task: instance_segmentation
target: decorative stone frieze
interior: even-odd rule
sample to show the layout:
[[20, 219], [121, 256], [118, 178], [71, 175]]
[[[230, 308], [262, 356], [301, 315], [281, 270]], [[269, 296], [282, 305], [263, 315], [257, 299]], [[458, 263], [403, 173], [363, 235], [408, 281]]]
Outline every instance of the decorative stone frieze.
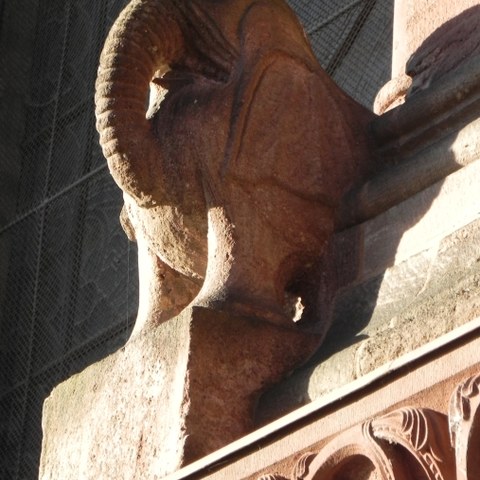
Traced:
[[411, 480], [418, 478], [429, 480], [475, 480], [479, 478], [480, 460], [478, 454], [480, 442], [480, 416], [478, 415], [480, 403], [480, 373], [467, 379], [456, 387], [451, 397], [448, 415], [426, 408], [404, 407], [397, 409], [353, 427], [335, 436], [317, 453], [307, 453], [298, 460], [293, 469], [291, 476], [285, 477], [274, 473], [261, 476], [257, 480], [335, 480], [346, 479]]

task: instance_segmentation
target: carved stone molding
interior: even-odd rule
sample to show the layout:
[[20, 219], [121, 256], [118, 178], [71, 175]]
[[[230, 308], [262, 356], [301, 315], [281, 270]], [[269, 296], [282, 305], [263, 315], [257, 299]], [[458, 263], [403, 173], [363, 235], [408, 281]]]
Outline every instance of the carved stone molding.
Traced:
[[455, 448], [457, 480], [480, 478], [480, 462], [478, 454], [480, 446], [480, 437], [479, 433], [480, 421], [479, 409], [480, 401], [480, 373], [458, 385], [451, 397], [449, 412], [449, 421], [451, 444]]
[[[338, 436], [323, 448], [312, 462], [307, 480], [321, 479], [330, 480], [342, 478], [349, 479], [368, 479], [374, 471], [378, 478], [389, 480], [395, 479], [394, 472], [394, 466], [397, 462], [394, 458], [383, 450], [373, 434], [371, 421], [356, 426], [346, 431]], [[397, 477], [403, 480], [404, 477]]]
[[448, 421], [446, 415], [427, 409], [403, 408], [390, 413], [372, 421], [372, 426], [375, 438], [404, 449], [408, 458], [407, 464], [409, 465], [406, 478], [411, 478], [412, 474], [417, 471], [422, 472], [422, 478], [447, 480], [453, 478], [454, 466], [454, 455], [449, 443], [448, 434]]
[[456, 387], [451, 397], [448, 415], [426, 408], [404, 407], [357, 425], [341, 433], [328, 442], [318, 453], [309, 453], [299, 458], [289, 479], [277, 474], [263, 475], [257, 480], [367, 480], [371, 479], [398, 480], [424, 479], [429, 480], [472, 480], [480, 478], [480, 461], [478, 455], [480, 444], [480, 373], [467, 379]]
[[[300, 455], [300, 458], [296, 462], [292, 470], [291, 479], [296, 480], [306, 480], [308, 475], [310, 471], [310, 466], [312, 462], [317, 456], [317, 454], [310, 452]], [[259, 480], [288, 480], [287, 478], [281, 475], [275, 474], [266, 474], [259, 478]]]
[[298, 460], [293, 470], [293, 476], [294, 480], [302, 480], [306, 479], [309, 472], [312, 461], [315, 459], [316, 455], [315, 453], [309, 452], [310, 453], [303, 454]]

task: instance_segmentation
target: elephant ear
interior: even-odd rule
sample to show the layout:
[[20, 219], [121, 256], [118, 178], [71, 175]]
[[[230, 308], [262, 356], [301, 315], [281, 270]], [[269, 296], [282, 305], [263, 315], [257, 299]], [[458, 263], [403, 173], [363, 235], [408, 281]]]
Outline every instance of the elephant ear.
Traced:
[[320, 68], [314, 70], [302, 60], [281, 52], [272, 52], [257, 64], [248, 86], [241, 92], [242, 98], [236, 103], [242, 106], [232, 136], [227, 169], [229, 175], [243, 181], [254, 179], [253, 183], [274, 185], [302, 198], [334, 207], [357, 176], [357, 156], [362, 148], [360, 140], [350, 122], [352, 118], [350, 105], [353, 101], [344, 94]]

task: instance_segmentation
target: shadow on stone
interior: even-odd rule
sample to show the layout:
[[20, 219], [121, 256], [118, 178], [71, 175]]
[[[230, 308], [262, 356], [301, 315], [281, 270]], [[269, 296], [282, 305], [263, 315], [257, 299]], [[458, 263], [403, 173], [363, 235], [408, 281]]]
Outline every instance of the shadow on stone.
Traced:
[[[321, 323], [331, 325], [324, 342], [308, 363], [291, 377], [269, 391], [260, 400], [256, 421], [261, 425], [311, 401], [312, 382], [317, 382], [317, 390], [325, 393], [353, 380], [369, 370], [362, 371], [360, 352], [368, 356], [368, 342], [378, 334], [378, 341], [385, 341], [384, 361], [393, 360], [392, 355], [404, 353], [408, 343], [419, 346], [443, 331], [421, 332], [422, 326], [413, 325], [414, 316], [406, 321], [400, 317], [412, 305], [426, 298], [425, 290], [441, 288], [429, 278], [437, 272], [434, 265], [438, 252], [440, 240], [478, 218], [470, 206], [464, 207], [461, 196], [462, 182], [466, 184], [465, 191], [476, 192], [469, 184], [469, 175], [478, 176], [478, 167], [471, 164], [480, 157], [478, 135], [480, 58], [478, 54], [480, 7], [474, 7], [448, 22], [429, 37], [411, 58], [408, 67], [415, 86], [408, 92], [405, 104], [385, 113], [373, 122], [372, 127], [377, 143], [377, 153], [385, 167], [360, 188], [346, 195], [338, 220], [339, 228], [320, 267], [323, 279], [319, 302]], [[466, 36], [465, 57], [452, 59], [449, 45]], [[402, 328], [409, 329], [419, 339], [402, 343]], [[375, 368], [382, 354], [378, 354], [374, 361], [364, 361], [367, 369]], [[433, 52], [445, 52], [438, 64], [432, 59]], [[449, 184], [444, 188], [444, 179], [452, 174]], [[315, 323], [303, 328], [316, 330]], [[467, 167], [464, 173], [454, 173], [463, 167]], [[449, 207], [449, 195], [455, 197]], [[407, 338], [410, 332], [404, 331], [403, 338]], [[438, 257], [440, 263], [448, 260]]]

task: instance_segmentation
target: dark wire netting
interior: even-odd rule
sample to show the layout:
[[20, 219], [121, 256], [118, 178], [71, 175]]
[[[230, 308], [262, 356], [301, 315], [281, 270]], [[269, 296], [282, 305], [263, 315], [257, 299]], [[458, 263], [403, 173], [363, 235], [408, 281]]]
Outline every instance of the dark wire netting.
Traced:
[[[107, 32], [127, 0], [0, 0], [0, 417], [0, 479], [37, 479], [42, 435], [41, 414], [43, 402], [55, 385], [123, 345], [132, 329], [138, 302], [138, 287], [135, 245], [129, 242], [121, 229], [118, 219], [123, 197], [111, 179], [102, 156], [95, 129], [93, 92], [99, 54]], [[389, 79], [390, 69], [393, 0], [328, 1], [292, 0], [291, 4], [304, 25], [320, 63], [345, 90], [360, 102], [370, 107], [379, 88]]]

